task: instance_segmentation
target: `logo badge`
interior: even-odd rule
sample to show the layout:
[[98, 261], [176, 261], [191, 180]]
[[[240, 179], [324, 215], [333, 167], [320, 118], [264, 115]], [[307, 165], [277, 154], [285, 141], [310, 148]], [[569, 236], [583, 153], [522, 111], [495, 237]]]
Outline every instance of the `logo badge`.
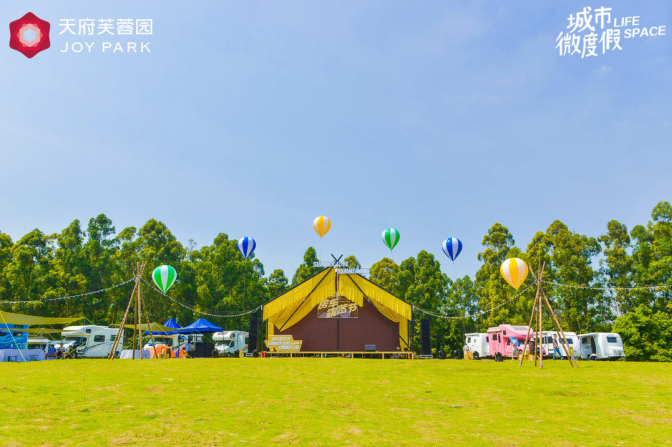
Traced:
[[50, 28], [49, 22], [42, 20], [34, 14], [29, 12], [19, 19], [10, 23], [10, 48], [20, 52], [28, 58], [31, 58], [40, 52], [49, 48], [50, 44], [49, 34]]

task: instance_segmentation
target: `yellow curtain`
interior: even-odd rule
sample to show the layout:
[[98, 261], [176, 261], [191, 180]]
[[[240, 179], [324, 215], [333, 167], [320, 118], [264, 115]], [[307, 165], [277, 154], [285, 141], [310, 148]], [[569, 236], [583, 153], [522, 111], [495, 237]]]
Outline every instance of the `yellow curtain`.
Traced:
[[62, 324], [66, 324], [80, 320], [81, 320], [85, 317], [63, 318], [42, 317], [18, 314], [0, 311], [0, 322], [5, 324], [26, 325], [39, 325]]
[[[278, 328], [283, 327], [284, 330], [294, 325], [308, 314], [318, 303], [335, 294], [335, 273], [333, 268], [329, 268], [307, 280], [277, 298], [264, 306], [263, 311], [263, 319], [274, 325]], [[291, 320], [287, 321], [290, 317], [291, 315]], [[295, 311], [297, 312], [292, 316]]]

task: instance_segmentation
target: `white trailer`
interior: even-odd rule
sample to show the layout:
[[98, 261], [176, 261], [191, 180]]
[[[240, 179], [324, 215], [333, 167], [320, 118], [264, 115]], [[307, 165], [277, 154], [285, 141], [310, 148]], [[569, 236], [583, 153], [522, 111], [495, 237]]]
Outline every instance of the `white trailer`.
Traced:
[[596, 356], [596, 360], [616, 360], [621, 358], [625, 359], [625, 354], [622, 340], [619, 334], [615, 333], [590, 333], [588, 334], [582, 334], [578, 336], [581, 348], [580, 354], [582, 358], [588, 360], [593, 352]]
[[474, 360], [487, 357], [490, 355], [489, 342], [489, 337], [487, 333], [471, 333], [465, 335], [465, 343], [468, 347], [470, 351], [473, 355]]
[[218, 332], [213, 334], [213, 341], [215, 341], [215, 348], [220, 356], [233, 356], [237, 351], [241, 351], [245, 354], [248, 350], [247, 348], [249, 333], [241, 331], [225, 331], [223, 332]]
[[[65, 327], [61, 334], [65, 339], [59, 343], [68, 351], [74, 349], [77, 357], [88, 358], [104, 358], [108, 356], [111, 350], [119, 330], [118, 328], [112, 328], [105, 326], [87, 325], [85, 326], [73, 326]], [[117, 351], [120, 352], [123, 348], [123, 330], [121, 330], [121, 337]]]
[[[561, 339], [561, 334], [555, 331], [544, 331], [542, 334], [542, 344], [546, 357], [552, 357], [554, 352], [553, 339], [553, 335], [557, 335], [557, 342], [561, 353], [566, 359], [568, 355]], [[570, 349], [573, 349], [575, 358], [580, 357], [580, 352], [579, 339], [576, 333], [564, 331]]]

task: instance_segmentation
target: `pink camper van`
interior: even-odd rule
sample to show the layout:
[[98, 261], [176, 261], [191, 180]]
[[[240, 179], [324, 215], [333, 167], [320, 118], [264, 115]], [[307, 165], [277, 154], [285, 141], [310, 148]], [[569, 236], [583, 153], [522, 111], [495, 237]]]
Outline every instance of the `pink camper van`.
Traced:
[[[513, 350], [512, 337], [516, 339], [518, 343], [520, 352], [521, 351], [528, 331], [528, 326], [516, 326], [504, 324], [488, 329], [490, 354], [493, 358], [497, 352], [501, 353], [504, 357], [511, 357]], [[533, 339], [534, 335], [534, 331], [530, 331], [530, 339]]]

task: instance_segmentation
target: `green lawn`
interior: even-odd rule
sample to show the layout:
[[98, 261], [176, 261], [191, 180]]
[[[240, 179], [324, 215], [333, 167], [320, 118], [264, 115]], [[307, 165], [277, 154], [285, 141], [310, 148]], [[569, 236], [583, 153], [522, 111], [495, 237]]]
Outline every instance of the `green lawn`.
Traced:
[[521, 370], [512, 362], [434, 360], [256, 359], [114, 360], [73, 360], [18, 364], [0, 363], [0, 446], [98, 446], [105, 445], [138, 446], [159, 445], [200, 446], [300, 444], [310, 446], [335, 445], [341, 446], [426, 445], [513, 446], [672, 445], [672, 364], [609, 362], [580, 362], [580, 370], [572, 370], [566, 362], [547, 361], [542, 372], [527, 361]]

